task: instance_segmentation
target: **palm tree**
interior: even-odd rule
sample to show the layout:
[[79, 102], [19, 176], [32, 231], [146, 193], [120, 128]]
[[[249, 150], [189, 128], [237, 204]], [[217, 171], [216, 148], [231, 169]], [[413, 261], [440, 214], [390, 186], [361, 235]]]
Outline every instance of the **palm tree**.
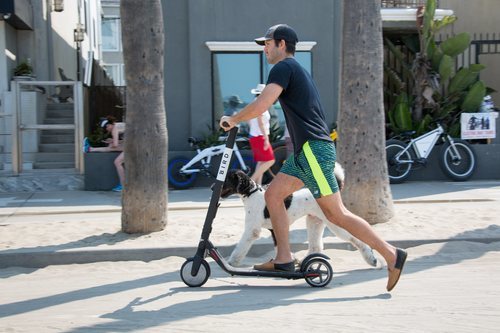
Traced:
[[120, 10], [121, 14], [123, 50], [127, 88], [127, 102], [125, 150], [125, 183], [122, 199], [122, 231], [129, 233], [144, 233], [163, 230], [167, 222], [168, 187], [166, 170], [168, 154], [166, 117], [164, 101], [164, 36], [161, 0], [138, 1], [134, 0], [121, 0]]
[[344, 1], [343, 44], [343, 60], [341, 98], [341, 110], [339, 114], [339, 144], [338, 149], [339, 161], [346, 167], [346, 187], [342, 194], [344, 202], [348, 209], [373, 224], [387, 221], [394, 216], [392, 197], [388, 179], [385, 149], [385, 138], [383, 96], [383, 57], [382, 24], [380, 9], [380, 0], [350, 0]]

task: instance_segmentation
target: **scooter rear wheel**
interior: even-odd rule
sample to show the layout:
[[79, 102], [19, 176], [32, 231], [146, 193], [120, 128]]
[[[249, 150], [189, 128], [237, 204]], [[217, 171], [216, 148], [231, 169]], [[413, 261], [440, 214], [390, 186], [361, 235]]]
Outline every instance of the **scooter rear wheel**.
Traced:
[[180, 273], [182, 281], [189, 287], [199, 287], [206, 283], [209, 277], [211, 272], [209, 264], [206, 260], [201, 260], [201, 265], [198, 271], [197, 275], [193, 276], [191, 274], [193, 263], [193, 259], [189, 257], [184, 263], [181, 268]]
[[333, 276], [333, 270], [331, 266], [327, 260], [323, 258], [316, 257], [309, 260], [305, 263], [303, 271], [305, 275], [305, 279], [308, 284], [313, 287], [324, 287], [329, 284]]

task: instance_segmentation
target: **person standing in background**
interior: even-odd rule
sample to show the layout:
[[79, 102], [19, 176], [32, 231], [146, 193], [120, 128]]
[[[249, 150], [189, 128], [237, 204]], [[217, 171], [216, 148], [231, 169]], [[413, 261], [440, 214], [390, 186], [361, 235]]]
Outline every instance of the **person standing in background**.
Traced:
[[[273, 149], [269, 139], [270, 129], [270, 112], [267, 110], [259, 116], [248, 121], [249, 127], [250, 144], [256, 166], [254, 172], [251, 177], [258, 185], [262, 184], [263, 175], [275, 162], [275, 158]], [[251, 93], [255, 95], [257, 99], [265, 87], [265, 84], [258, 84], [256, 88], [251, 90]]]

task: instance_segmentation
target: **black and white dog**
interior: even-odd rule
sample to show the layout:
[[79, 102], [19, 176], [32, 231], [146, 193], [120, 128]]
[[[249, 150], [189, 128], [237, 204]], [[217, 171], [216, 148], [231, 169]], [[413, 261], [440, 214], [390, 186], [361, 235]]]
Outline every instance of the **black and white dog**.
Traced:
[[[238, 194], [243, 201], [246, 214], [245, 219], [245, 227], [243, 235], [233, 251], [228, 261], [232, 265], [238, 265], [245, 257], [254, 241], [259, 238], [262, 228], [268, 229], [272, 231], [272, 227], [264, 196], [265, 190], [254, 182], [247, 174], [240, 170], [230, 170], [223, 186], [221, 197], [225, 198], [233, 194]], [[300, 218], [306, 216], [306, 220], [308, 236], [308, 254], [321, 252], [323, 248], [323, 234], [325, 226], [333, 233], [342, 239], [349, 242], [360, 251], [365, 261], [370, 265], [376, 267], [377, 260], [371, 248], [353, 236], [345, 230], [328, 221], [311, 193], [308, 189], [302, 189], [289, 196], [285, 201], [285, 205], [291, 225]], [[340, 188], [342, 188], [344, 177], [344, 171], [337, 162], [334, 171]]]

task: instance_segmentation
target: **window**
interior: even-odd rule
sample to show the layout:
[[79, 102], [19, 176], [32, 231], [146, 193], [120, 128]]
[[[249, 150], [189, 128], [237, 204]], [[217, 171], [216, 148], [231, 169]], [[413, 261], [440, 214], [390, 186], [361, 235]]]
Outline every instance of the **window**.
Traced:
[[124, 66], [121, 64], [106, 64], [103, 66], [109, 78], [110, 77], [112, 79], [115, 86], [124, 86], [126, 85], [125, 81], [124, 70]]
[[[224, 115], [230, 115], [240, 110], [256, 97], [249, 92], [260, 83], [266, 83], [269, 72], [273, 66], [267, 63], [265, 56], [261, 50], [254, 52], [212, 52], [212, 76], [213, 98], [213, 111], [212, 116], [214, 129], [218, 128], [219, 119]], [[282, 109], [278, 101], [270, 111], [272, 117], [271, 122], [271, 126], [277, 125], [283, 131], [285, 127], [285, 123]], [[312, 69], [311, 51], [297, 51], [295, 55], [296, 60], [310, 73]], [[246, 134], [247, 129], [244, 123], [240, 126], [242, 134]]]
[[101, 26], [102, 40], [102, 47], [103, 51], [121, 51], [120, 21], [119, 17], [104, 16], [102, 20]]

